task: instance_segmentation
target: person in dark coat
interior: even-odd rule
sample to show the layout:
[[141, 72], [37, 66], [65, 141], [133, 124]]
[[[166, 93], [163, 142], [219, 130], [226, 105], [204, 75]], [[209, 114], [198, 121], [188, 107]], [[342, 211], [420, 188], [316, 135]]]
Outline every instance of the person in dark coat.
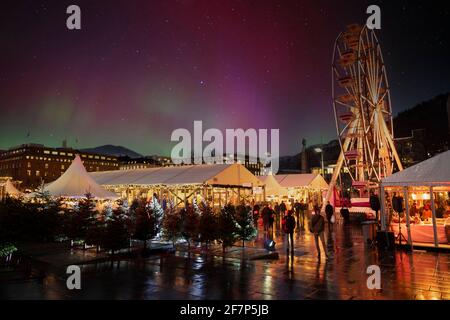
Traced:
[[293, 206], [295, 211], [296, 225], [296, 227], [297, 231], [298, 231], [300, 227], [299, 223], [300, 219], [300, 214], [301, 206], [298, 200], [296, 200]]
[[258, 226], [258, 222], [260, 211], [259, 213], [260, 209], [260, 206], [256, 203], [253, 207], [253, 212], [254, 224], [256, 228]]
[[262, 216], [263, 220], [264, 232], [267, 232], [269, 228], [270, 220], [270, 209], [268, 205], [266, 204], [262, 210]]
[[280, 205], [280, 210], [282, 215], [285, 215], [286, 213], [287, 208], [285, 203], [284, 202], [283, 200]]
[[331, 205], [329, 201], [328, 201], [326, 206], [325, 209], [326, 216], [328, 224], [329, 231], [331, 231], [332, 222], [331, 221], [332, 217], [334, 213], [334, 209], [332, 205]]
[[269, 206], [269, 229], [271, 237], [273, 237], [274, 230], [273, 226], [275, 219], [275, 211], [272, 209], [270, 205]]
[[285, 233], [287, 237], [287, 243], [288, 241], [287, 250], [289, 253], [289, 248], [291, 248], [293, 254], [294, 250], [294, 240], [293, 236], [295, 227], [296, 224], [295, 219], [293, 216], [293, 211], [289, 210], [286, 217], [285, 226]]
[[311, 219], [309, 228], [311, 233], [313, 233], [318, 256], [319, 261], [320, 260], [321, 254], [319, 240], [319, 238], [322, 243], [322, 246], [326, 255], [327, 259], [331, 257], [327, 254], [327, 247], [325, 242], [324, 233], [324, 226], [325, 222], [323, 217], [320, 213], [320, 208], [316, 206], [315, 209], [315, 213], [313, 214]]
[[275, 217], [275, 221], [277, 229], [278, 231], [280, 227], [281, 218], [280, 211], [281, 210], [279, 205], [278, 202], [276, 202], [274, 207]]

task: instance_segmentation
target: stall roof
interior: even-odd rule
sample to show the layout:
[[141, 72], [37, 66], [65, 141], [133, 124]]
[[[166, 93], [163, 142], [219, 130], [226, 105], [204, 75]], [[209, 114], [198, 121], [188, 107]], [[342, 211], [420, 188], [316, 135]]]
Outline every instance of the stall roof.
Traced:
[[449, 150], [424, 161], [393, 174], [386, 178], [382, 179], [382, 186], [435, 186], [450, 185], [450, 150]]
[[273, 175], [269, 175], [265, 176], [259, 176], [258, 178], [261, 182], [265, 184], [265, 189], [266, 195], [271, 196], [282, 196], [287, 195], [287, 191], [286, 188], [282, 187]]
[[309, 187], [321, 189], [327, 189], [328, 185], [322, 176], [318, 174], [314, 174], [310, 173], [311, 174], [296, 174], [276, 175], [275, 178], [282, 187], [286, 188], [290, 188]]
[[10, 179], [7, 179], [5, 183], [2, 185], [0, 186], [4, 188], [4, 193], [14, 197], [18, 197], [22, 195], [22, 191], [21, 193], [13, 184]]
[[115, 194], [106, 190], [98, 184], [92, 178], [87, 172], [79, 156], [77, 155], [67, 170], [58, 179], [44, 187], [44, 191], [48, 191], [52, 196], [59, 197], [81, 198], [85, 196], [88, 192], [92, 194], [93, 197], [101, 199], [113, 199], [118, 197]]
[[194, 185], [205, 184], [214, 185], [247, 186], [247, 187], [263, 185], [250, 171], [240, 164], [207, 164], [205, 165], [191, 165], [171, 167], [164, 167], [140, 169], [124, 170], [90, 173], [91, 176], [98, 184], [106, 186], [131, 185]]

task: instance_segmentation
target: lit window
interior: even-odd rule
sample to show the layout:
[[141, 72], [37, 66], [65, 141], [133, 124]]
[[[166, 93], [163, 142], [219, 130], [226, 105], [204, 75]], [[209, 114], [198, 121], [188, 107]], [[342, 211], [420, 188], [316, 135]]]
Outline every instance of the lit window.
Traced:
[[31, 162], [28, 162], [27, 165], [28, 168], [31, 168]]
[[56, 151], [52, 151], [53, 156], [54, 155], [58, 155], [58, 152]]
[[48, 150], [44, 150], [44, 154], [50, 154], [50, 151]]
[[48, 163], [45, 163], [45, 169], [48, 169], [49, 165]]
[[94, 157], [91, 155], [89, 155], [88, 158], [91, 159]]
[[64, 170], [65, 168], [65, 166], [63, 165], [61, 165], [61, 170]]
[[40, 172], [38, 169], [36, 172], [36, 176], [39, 177], [40, 176]]
[[67, 154], [64, 152], [60, 152], [60, 155], [65, 156]]
[[66, 154], [71, 157], [72, 156], [74, 155], [71, 153]]
[[30, 176], [31, 176], [31, 170], [27, 170], [27, 175]]

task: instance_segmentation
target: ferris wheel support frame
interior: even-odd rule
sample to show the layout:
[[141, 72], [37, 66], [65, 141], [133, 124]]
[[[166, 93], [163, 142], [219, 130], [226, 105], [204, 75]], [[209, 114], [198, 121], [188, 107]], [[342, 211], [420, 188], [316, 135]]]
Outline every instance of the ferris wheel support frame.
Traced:
[[[348, 163], [346, 157], [345, 152], [351, 147], [364, 151], [365, 155], [358, 155], [356, 161], [355, 176], [349, 171], [352, 180], [357, 180], [361, 176], [365, 182], [365, 171], [369, 172], [368, 177], [375, 175], [376, 180], [381, 180], [382, 177], [392, 173], [394, 165], [397, 164], [398, 170], [404, 170], [393, 141], [393, 125], [391, 101], [389, 91], [389, 86], [383, 58], [378, 40], [374, 31], [370, 35], [372, 42], [376, 42], [376, 49], [375, 54], [370, 53], [368, 58], [366, 51], [364, 59], [371, 59], [371, 63], [377, 58], [379, 58], [375, 65], [375, 69], [368, 69], [363, 71], [365, 75], [374, 78], [379, 81], [377, 87], [370, 92], [373, 98], [374, 91], [383, 102], [386, 97], [389, 109], [385, 111], [378, 107], [372, 114], [370, 118], [366, 119], [364, 114], [358, 113], [359, 117], [355, 113], [356, 117], [350, 121], [340, 133], [336, 103], [349, 107], [354, 107], [349, 104], [336, 100], [335, 93], [335, 75], [339, 76], [339, 71], [336, 67], [335, 62], [337, 51], [342, 58], [341, 49], [338, 45], [338, 41], [344, 36], [344, 32], [341, 32], [336, 39], [334, 45], [331, 71], [332, 73], [332, 93], [336, 128], [339, 139], [338, 139], [341, 149], [323, 205], [322, 210], [330, 199], [343, 166], [348, 167]], [[364, 31], [368, 41], [370, 31], [362, 27], [358, 35], [358, 53], [356, 63], [359, 69], [355, 70], [353, 66], [346, 71], [352, 76], [357, 71], [359, 80], [361, 77], [361, 41]], [[361, 82], [359, 82], [358, 92], [350, 92], [349, 88], [345, 88], [348, 94], [358, 95], [360, 106], [364, 105], [363, 100], [374, 107], [374, 103], [362, 94]], [[362, 124], [363, 132], [363, 137], [358, 139], [347, 137], [342, 142], [341, 134], [345, 131], [356, 136], [361, 133], [356, 133], [358, 126]], [[370, 145], [369, 139], [377, 142], [378, 153], [373, 150], [367, 150]], [[379, 127], [372, 136], [368, 135], [370, 129], [367, 125]], [[382, 158], [387, 159], [388, 167], [380, 165]], [[388, 115], [390, 123], [390, 129], [387, 127], [385, 115]], [[368, 178], [366, 187], [370, 189], [371, 183]], [[380, 92], [384, 80], [385, 92]], [[381, 70], [381, 74], [375, 73], [378, 66]], [[364, 158], [368, 161], [370, 165], [365, 165]], [[378, 162], [378, 170], [373, 165]], [[365, 121], [369, 121], [368, 125]]]

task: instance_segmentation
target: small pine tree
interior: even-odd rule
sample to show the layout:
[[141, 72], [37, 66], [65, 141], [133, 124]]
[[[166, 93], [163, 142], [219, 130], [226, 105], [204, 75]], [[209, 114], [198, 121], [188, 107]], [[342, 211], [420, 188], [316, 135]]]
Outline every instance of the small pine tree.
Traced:
[[218, 239], [218, 220], [211, 207], [207, 205], [202, 203], [199, 209], [201, 213], [200, 216], [198, 230], [200, 237], [200, 241], [206, 244], [207, 248], [209, 243], [217, 239]]
[[165, 238], [170, 241], [175, 245], [175, 241], [181, 237], [182, 218], [179, 212], [177, 212], [173, 205], [174, 204], [169, 204], [164, 214], [162, 223], [164, 239]]
[[126, 227], [126, 219], [121, 208], [113, 210], [113, 213], [110, 219], [106, 222], [106, 226], [102, 243], [104, 248], [107, 250], [111, 250], [112, 255], [114, 255], [115, 251], [119, 250], [128, 246], [129, 240], [129, 233]]
[[140, 240], [144, 242], [144, 249], [148, 248], [147, 247], [147, 241], [154, 238], [156, 234], [155, 221], [153, 213], [150, 207], [145, 200], [141, 200], [135, 212], [136, 217], [135, 219], [135, 223], [133, 235], [133, 238]]
[[225, 253], [226, 247], [230, 247], [234, 244], [237, 239], [237, 230], [238, 230], [236, 222], [234, 218], [235, 212], [235, 207], [232, 205], [226, 205], [220, 212], [218, 223], [218, 231], [219, 235], [218, 236], [219, 240], [222, 244], [223, 251]]
[[150, 211], [151, 209], [151, 215], [153, 216], [154, 226], [153, 224], [154, 230], [154, 237], [158, 237], [158, 239], [161, 235], [162, 227], [162, 223], [164, 215], [164, 211], [159, 203], [159, 202], [156, 197], [153, 197], [149, 205]]
[[73, 240], [84, 240], [86, 237], [88, 228], [90, 225], [92, 220], [92, 216], [96, 214], [94, 211], [95, 209], [95, 204], [93, 200], [93, 196], [89, 193], [87, 193], [84, 198], [79, 201], [77, 208], [74, 213], [71, 217], [70, 222], [69, 233], [69, 237]]
[[181, 219], [181, 234], [184, 239], [188, 242], [188, 246], [190, 249], [191, 240], [198, 238], [198, 233], [199, 215], [197, 211], [195, 210], [193, 206], [188, 205], [180, 211]]
[[257, 230], [255, 226], [251, 209], [250, 209], [243, 205], [238, 205], [236, 208], [236, 213], [235, 217], [237, 230], [238, 239], [242, 240], [242, 246], [245, 247], [245, 241], [250, 241], [256, 238], [257, 234]]
[[103, 243], [105, 237], [106, 225], [106, 219], [105, 219], [107, 208], [100, 214], [93, 214], [89, 220], [88, 228], [86, 234], [85, 242], [91, 245], [95, 245], [98, 253]]

